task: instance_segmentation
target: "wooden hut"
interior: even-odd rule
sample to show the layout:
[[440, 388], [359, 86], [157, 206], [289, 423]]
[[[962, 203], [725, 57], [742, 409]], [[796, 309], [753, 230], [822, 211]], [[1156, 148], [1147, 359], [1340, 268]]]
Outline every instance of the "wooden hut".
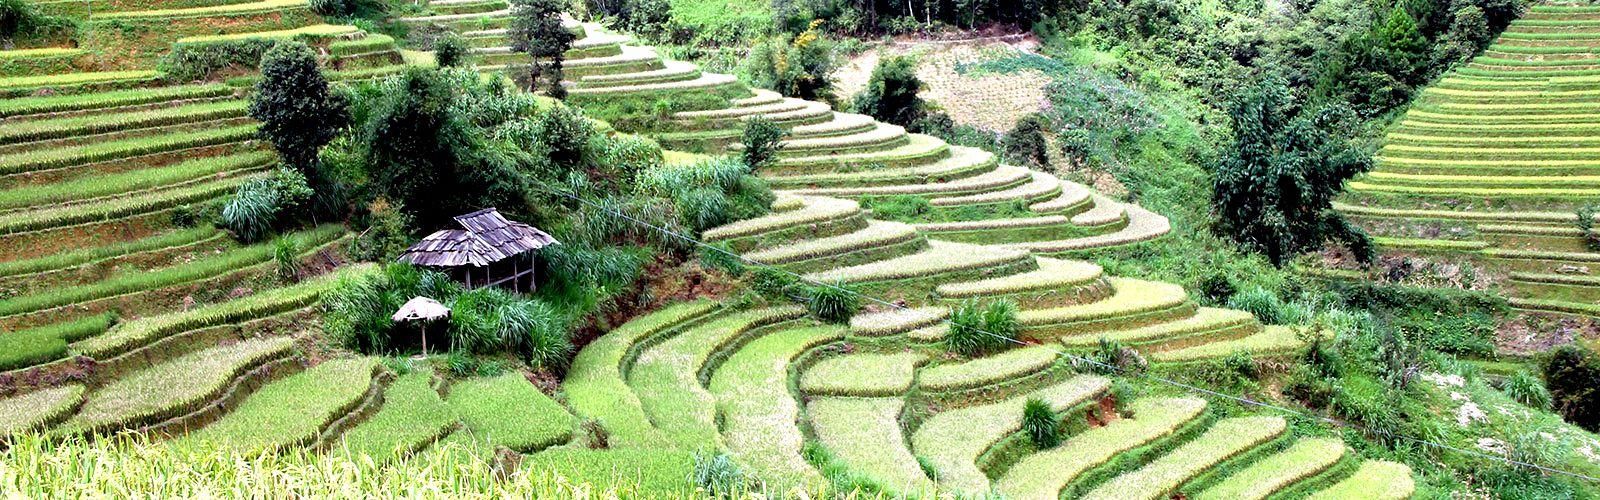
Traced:
[[431, 234], [406, 250], [397, 260], [445, 272], [468, 287], [500, 286], [517, 291], [534, 290], [535, 274], [534, 255], [537, 250], [551, 244], [560, 244], [551, 235], [526, 224], [508, 220], [494, 208], [488, 208], [453, 218], [463, 229], [444, 229]]

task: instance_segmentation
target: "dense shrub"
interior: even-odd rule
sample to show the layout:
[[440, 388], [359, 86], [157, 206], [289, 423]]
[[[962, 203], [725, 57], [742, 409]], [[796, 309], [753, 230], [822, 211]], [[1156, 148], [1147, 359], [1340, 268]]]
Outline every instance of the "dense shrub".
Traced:
[[775, 267], [765, 266], [759, 266], [753, 273], [751, 284], [752, 289], [762, 296], [770, 300], [786, 299], [799, 281], [791, 274]]
[[674, 205], [675, 218], [684, 227], [697, 232], [738, 220], [759, 216], [768, 212], [774, 196], [763, 180], [749, 173], [749, 167], [739, 160], [731, 157], [714, 157], [692, 164], [669, 165], [646, 172], [640, 183], [647, 193], [670, 200]]
[[39, 12], [27, 0], [0, 0], [0, 49], [10, 49], [18, 39], [26, 37], [59, 35], [72, 31], [76, 28], [75, 23], [69, 19], [46, 15]]
[[[276, 40], [257, 38], [191, 44], [177, 44], [157, 61], [157, 69], [163, 72], [170, 79], [181, 81], [190, 81], [208, 78], [226, 69], [247, 69], [254, 68], [263, 61], [263, 56], [274, 47], [281, 43]], [[315, 63], [313, 55], [313, 68]]]
[[469, 49], [464, 38], [454, 32], [448, 32], [436, 38], [433, 43], [433, 50], [436, 63], [439, 67], [456, 67], [466, 64], [466, 60]]
[[1543, 363], [1543, 376], [1551, 398], [1552, 407], [1569, 422], [1592, 431], [1600, 430], [1600, 360], [1592, 350], [1574, 343], [1556, 348]]
[[873, 70], [866, 87], [854, 97], [853, 108], [856, 112], [868, 115], [880, 121], [908, 127], [920, 119], [925, 113], [925, 103], [918, 95], [924, 84], [916, 75], [916, 65], [914, 60], [906, 55], [882, 59]]
[[969, 356], [978, 356], [998, 351], [1005, 348], [1011, 341], [1017, 338], [1018, 325], [1016, 317], [1018, 309], [1015, 303], [1007, 299], [1001, 299], [982, 305], [974, 301], [966, 301], [953, 310], [949, 322], [949, 332], [944, 340], [945, 347], [950, 351]]
[[250, 115], [261, 122], [260, 134], [272, 143], [280, 158], [285, 164], [314, 179], [319, 177], [314, 167], [320, 149], [332, 141], [349, 122], [347, 104], [341, 96], [330, 91], [328, 82], [318, 67], [316, 56], [310, 48], [298, 42], [278, 43], [260, 56], [261, 79], [256, 85], [250, 104]]
[[1038, 168], [1048, 168], [1050, 163], [1048, 151], [1048, 142], [1044, 133], [1046, 126], [1042, 118], [1036, 115], [1029, 115], [1017, 120], [1013, 128], [1007, 132], [1002, 141], [1002, 145], [1007, 159], [1020, 165]]
[[391, 206], [384, 200], [379, 200], [370, 208], [366, 228], [360, 232], [351, 240], [348, 250], [349, 256], [358, 261], [389, 262], [398, 257], [410, 244], [410, 219], [400, 208]]
[[388, 9], [384, 0], [310, 0], [309, 5], [312, 11], [321, 16], [330, 17], [349, 17], [372, 18], [380, 15]]
[[1022, 425], [1024, 431], [1035, 446], [1041, 449], [1053, 448], [1060, 443], [1061, 419], [1047, 401], [1031, 397], [1024, 403]]
[[221, 212], [221, 226], [229, 231], [239, 241], [250, 243], [260, 241], [278, 229], [292, 225], [300, 220], [300, 216], [314, 193], [302, 175], [295, 171], [287, 169], [279, 169], [273, 177], [253, 180], [242, 185], [226, 203]]
[[763, 116], [758, 116], [744, 121], [741, 143], [743, 147], [742, 154], [744, 163], [754, 171], [758, 171], [774, 162], [782, 146], [782, 141], [789, 134], [773, 121]]
[[670, 18], [671, 4], [666, 0], [586, 0], [585, 4], [591, 16], [604, 16], [613, 19], [612, 26], [653, 40], [659, 40], [667, 31]]
[[861, 296], [855, 287], [842, 282], [826, 283], [809, 286], [807, 294], [807, 308], [810, 314], [823, 321], [834, 323], [845, 323], [861, 309], [862, 303]]
[[1312, 112], [1301, 112], [1281, 78], [1268, 77], [1247, 89], [1230, 107], [1235, 139], [1223, 150], [1215, 168], [1214, 205], [1221, 219], [1220, 231], [1246, 247], [1264, 253], [1277, 266], [1294, 255], [1319, 248], [1327, 240], [1363, 240], [1367, 237], [1344, 222], [1331, 205], [1346, 179], [1371, 168], [1371, 157], [1338, 134], [1349, 133], [1354, 121], [1346, 109], [1335, 106]]
[[1587, 247], [1592, 251], [1600, 251], [1600, 233], [1596, 233], [1594, 226], [1596, 207], [1592, 205], [1585, 205], [1575, 209], [1575, 218], [1574, 225], [1579, 231]]
[[276, 270], [280, 279], [291, 282], [298, 280], [302, 269], [299, 259], [296, 242], [291, 238], [284, 236], [279, 236], [273, 243], [273, 259], [276, 265]]
[[813, 23], [803, 32], [795, 36], [782, 35], [763, 41], [752, 48], [744, 63], [744, 69], [755, 85], [773, 90], [785, 96], [808, 100], [832, 101], [835, 97], [832, 75], [838, 64], [833, 42], [822, 36], [817, 23]]

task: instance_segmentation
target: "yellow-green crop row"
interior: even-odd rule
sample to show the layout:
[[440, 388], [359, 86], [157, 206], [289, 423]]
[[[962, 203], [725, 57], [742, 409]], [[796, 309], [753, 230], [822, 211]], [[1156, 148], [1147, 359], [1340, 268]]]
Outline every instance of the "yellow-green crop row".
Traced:
[[798, 483], [818, 483], [823, 479], [802, 456], [803, 433], [796, 424], [800, 417], [799, 405], [788, 389], [788, 364], [812, 347], [845, 337], [846, 329], [835, 324], [784, 329], [764, 334], [750, 341], [731, 354], [712, 374], [707, 388], [716, 399], [719, 428], [728, 449], [757, 477], [771, 484]]
[[89, 84], [119, 81], [152, 80], [160, 77], [160, 73], [152, 70], [136, 70], [132, 71], [122, 71], [79, 73], [67, 73], [59, 74], [0, 78], [0, 89], [24, 89], [48, 87], [68, 87]]
[[1464, 252], [1475, 252], [1489, 248], [1490, 244], [1485, 241], [1428, 239], [1414, 238], [1373, 237], [1373, 243], [1381, 248], [1425, 250]]
[[1345, 454], [1346, 448], [1341, 440], [1325, 438], [1300, 440], [1282, 452], [1266, 457], [1235, 473], [1196, 496], [1197, 500], [1263, 499], [1295, 483], [1324, 471], [1338, 463]]
[[0, 101], [0, 117], [9, 117], [36, 114], [132, 106], [176, 100], [211, 98], [231, 95], [235, 91], [232, 87], [222, 84], [199, 85], [126, 90], [92, 94], [19, 98]]
[[1009, 189], [957, 196], [935, 198], [929, 204], [938, 207], [949, 207], [965, 205], [978, 205], [1013, 202], [1030, 203], [1040, 202], [1052, 197], [1059, 196], [1062, 192], [1061, 182], [1052, 175], [1041, 172], [1031, 172], [1029, 181]]
[[1600, 188], [1572, 188], [1568, 189], [1550, 188], [1526, 188], [1504, 187], [1483, 188], [1465, 187], [1430, 187], [1420, 186], [1376, 184], [1358, 181], [1348, 183], [1347, 187], [1352, 191], [1395, 193], [1418, 195], [1472, 196], [1507, 198], [1512, 197], [1591, 197], [1600, 194]]
[[974, 388], [1018, 378], [1042, 371], [1053, 365], [1059, 357], [1056, 349], [1048, 344], [1016, 348], [997, 354], [973, 359], [965, 362], [943, 364], [922, 369], [918, 377], [919, 387], [931, 391], [956, 391]]
[[334, 57], [347, 57], [377, 52], [385, 50], [393, 50], [397, 49], [395, 40], [391, 36], [380, 34], [368, 34], [359, 39], [335, 42], [329, 45], [328, 50]]
[[976, 494], [989, 490], [990, 480], [976, 464], [980, 455], [1006, 437], [1021, 430], [1024, 406], [1029, 398], [1041, 399], [1057, 411], [1064, 411], [1096, 398], [1110, 387], [1110, 381], [1102, 377], [1084, 375], [1064, 380], [1042, 389], [1019, 395], [994, 403], [945, 411], [928, 418], [916, 431], [910, 440], [914, 451], [925, 459], [937, 473], [943, 487], [956, 494]]
[[490, 446], [504, 446], [518, 452], [529, 453], [570, 441], [577, 420], [565, 408], [535, 387], [517, 370], [497, 377], [465, 380], [454, 384], [445, 400], [463, 422], [467, 436], [475, 442]]
[[137, 19], [142, 18], [176, 18], [206, 16], [221, 16], [267, 12], [297, 8], [307, 8], [307, 0], [263, 0], [256, 2], [232, 4], [215, 6], [175, 9], [112, 12], [95, 15], [95, 20]]
[[940, 241], [930, 241], [928, 249], [915, 254], [849, 267], [828, 270], [807, 275], [809, 281], [823, 282], [844, 281], [850, 283], [862, 283], [930, 277], [948, 273], [995, 267], [1020, 263], [1032, 257], [1027, 251]]
[[1245, 352], [1260, 355], [1284, 353], [1299, 348], [1303, 345], [1296, 331], [1292, 328], [1275, 325], [1269, 325], [1261, 331], [1243, 338], [1210, 343], [1180, 349], [1158, 352], [1151, 355], [1152, 360], [1160, 362], [1185, 362], [1206, 359], [1220, 358], [1236, 352]]
[[1026, 326], [1063, 324], [1107, 319], [1169, 309], [1185, 305], [1189, 300], [1187, 294], [1181, 286], [1169, 283], [1119, 278], [1109, 278], [1116, 292], [1110, 298], [1086, 304], [1047, 309], [1021, 311], [1018, 315], [1018, 322]]
[[126, 113], [76, 116], [58, 119], [25, 121], [8, 125], [5, 130], [0, 130], [0, 144], [7, 144], [65, 138], [138, 128], [157, 127], [201, 122], [245, 116], [247, 111], [248, 103], [242, 99], [174, 107], [157, 108]]
[[1576, 219], [1575, 214], [1562, 212], [1490, 212], [1410, 209], [1394, 209], [1334, 203], [1334, 208], [1344, 213], [1370, 217], [1459, 220], [1489, 222], [1570, 223]]
[[239, 375], [269, 360], [289, 354], [294, 345], [293, 340], [285, 336], [248, 340], [195, 352], [136, 372], [113, 381], [89, 394], [82, 408], [58, 430], [64, 434], [112, 431], [154, 424], [187, 413], [222, 394]]
[[638, 399], [629, 388], [624, 378], [623, 365], [629, 351], [649, 337], [709, 313], [719, 306], [715, 301], [703, 300], [672, 305], [664, 309], [633, 320], [603, 335], [583, 348], [574, 358], [567, 377], [563, 383], [569, 404], [580, 414], [605, 422], [613, 443], [622, 446], [633, 446], [665, 444], [649, 421]]
[[950, 196], [1006, 189], [1020, 185], [1030, 180], [1030, 174], [1025, 168], [1001, 166], [978, 175], [941, 183], [931, 183], [915, 182], [907, 184], [878, 186], [818, 188], [814, 189], [799, 189], [798, 192], [812, 194], [848, 196], [936, 195]]
[[1352, 498], [1362, 498], [1374, 500], [1397, 500], [1411, 497], [1415, 487], [1410, 468], [1403, 464], [1384, 461], [1368, 461], [1362, 463], [1358, 470], [1352, 475], [1329, 488], [1310, 495], [1308, 499], [1319, 500], [1340, 500]]
[[756, 235], [803, 225], [843, 219], [861, 214], [860, 205], [854, 201], [832, 198], [807, 198], [805, 208], [780, 212], [761, 217], [739, 221], [726, 225], [706, 230], [703, 234], [704, 238], [711, 241], [723, 240]]
[[[32, 312], [131, 293], [156, 290], [175, 285], [218, 276], [270, 261], [274, 250], [269, 242], [222, 253], [216, 256], [150, 272], [131, 273], [88, 284], [50, 289], [41, 293], [16, 297], [0, 301], [0, 317]], [[325, 225], [293, 237], [298, 252], [306, 252], [333, 241], [343, 234], [344, 227], [336, 225]]]
[[199, 307], [185, 311], [145, 317], [118, 325], [103, 335], [84, 340], [72, 345], [72, 352], [101, 359], [107, 359], [133, 350], [166, 337], [187, 331], [239, 322], [311, 306], [319, 300], [322, 294], [344, 279], [352, 279], [373, 272], [373, 266], [353, 266], [294, 285], [262, 291], [237, 299]]
[[899, 420], [904, 404], [901, 398], [814, 397], [807, 403], [807, 413], [817, 441], [853, 472], [859, 474], [888, 489], [885, 493], [892, 497], [932, 498], [934, 490], [933, 483], [927, 477], [916, 459], [906, 447]]
[[1132, 416], [1113, 421], [1104, 426], [1088, 430], [1067, 440], [1056, 447], [1025, 456], [994, 483], [996, 490], [1010, 498], [1058, 498], [1066, 486], [1090, 470], [1105, 464], [1120, 454], [1173, 434], [1200, 416], [1207, 406], [1206, 400], [1196, 398], [1154, 399], [1148, 398], [1135, 401], [1126, 408]]
[[805, 394], [820, 396], [842, 396], [857, 397], [898, 396], [904, 394], [913, 384], [915, 368], [928, 360], [928, 356], [915, 352], [883, 353], [853, 353], [831, 356], [818, 361], [804, 372], [799, 381], [799, 387]]
[[949, 309], [940, 306], [915, 308], [900, 308], [877, 312], [855, 314], [850, 319], [850, 328], [853, 335], [870, 337], [891, 335], [908, 331], [938, 323], [948, 317]]
[[1059, 289], [1084, 285], [1102, 277], [1104, 271], [1100, 266], [1083, 261], [1048, 258], [1037, 258], [1039, 268], [1034, 271], [973, 281], [940, 284], [935, 290], [941, 297], [952, 298], [970, 298]]
[[862, 153], [855, 153], [840, 155], [824, 155], [784, 158], [778, 161], [779, 167], [812, 167], [845, 164], [864, 164], [879, 163], [889, 166], [941, 158], [949, 154], [949, 145], [938, 139], [918, 134], [910, 134], [908, 143], [890, 150]]
[[1165, 498], [1187, 481], [1225, 460], [1281, 435], [1286, 429], [1286, 421], [1277, 417], [1242, 417], [1221, 420], [1200, 436], [1137, 470], [1126, 473], [1103, 484], [1085, 495], [1085, 500], [1124, 500], [1133, 499], [1154, 500]]
[[1195, 315], [1180, 321], [1168, 322], [1121, 330], [1101, 332], [1085, 332], [1084, 334], [1063, 336], [1060, 340], [1066, 346], [1079, 347], [1094, 346], [1104, 339], [1126, 344], [1139, 344], [1202, 332], [1209, 332], [1248, 325], [1256, 322], [1256, 318], [1250, 313], [1237, 310], [1213, 308], [1199, 308]]
[[256, 175], [242, 175], [209, 182], [187, 185], [173, 189], [144, 193], [133, 196], [39, 210], [21, 211], [0, 215], [0, 234], [12, 234], [91, 222], [111, 220], [132, 215], [156, 212], [180, 205], [212, 199], [234, 191], [238, 186], [252, 179]]
[[212, 227], [206, 226], [165, 233], [139, 240], [127, 241], [105, 246], [81, 248], [32, 259], [0, 262], [0, 277], [10, 277], [52, 271], [132, 254], [189, 245], [222, 237], [224, 233]]
[[176, 41], [174, 45], [194, 45], [252, 39], [293, 39], [302, 37], [323, 38], [357, 33], [361, 30], [355, 26], [343, 25], [318, 24], [291, 29], [260, 32], [249, 32], [185, 37]]
[[186, 436], [178, 442], [179, 446], [227, 446], [253, 453], [271, 452], [294, 446], [313, 445], [325, 428], [360, 404], [374, 381], [374, 376], [379, 367], [376, 358], [343, 358], [324, 362], [310, 369], [267, 385], [252, 394], [220, 420]]
[[0, 399], [0, 441], [19, 433], [35, 431], [65, 418], [82, 403], [85, 390], [83, 385], [69, 384], [57, 387], [44, 389]]
[[881, 221], [871, 221], [865, 229], [836, 236], [803, 240], [787, 245], [758, 250], [744, 255], [748, 259], [766, 264], [776, 265], [809, 260], [909, 242], [921, 237], [914, 227], [901, 223]]
[[33, 185], [0, 191], [0, 211], [28, 207], [38, 207], [76, 201], [84, 201], [199, 181], [218, 176], [237, 176], [266, 168], [276, 160], [275, 155], [269, 151], [251, 151], [242, 154], [217, 157], [205, 157], [165, 166], [98, 176], [89, 176], [54, 184]]
[[115, 159], [244, 141], [253, 138], [259, 126], [252, 124], [212, 130], [204, 130], [157, 136], [135, 138], [63, 148], [47, 149], [0, 156], [0, 174], [11, 174], [68, 167]]

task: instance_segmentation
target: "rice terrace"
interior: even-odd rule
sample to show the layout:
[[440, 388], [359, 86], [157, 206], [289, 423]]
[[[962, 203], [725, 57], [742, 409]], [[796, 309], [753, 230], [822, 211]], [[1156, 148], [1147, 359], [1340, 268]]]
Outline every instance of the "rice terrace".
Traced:
[[0, 498], [810, 498], [1203, 499], [1600, 498], [1600, 7], [1581, 0], [0, 0]]

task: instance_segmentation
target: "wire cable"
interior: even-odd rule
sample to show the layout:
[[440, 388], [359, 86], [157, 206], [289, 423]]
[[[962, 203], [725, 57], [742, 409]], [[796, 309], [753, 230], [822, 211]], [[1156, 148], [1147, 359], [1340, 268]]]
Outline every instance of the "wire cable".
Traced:
[[[1128, 370], [1122, 367], [1042, 345], [1036, 345], [1048, 348], [1058, 356], [1076, 363], [1087, 364], [1118, 373], [1126, 377], [1142, 379], [1254, 407], [1272, 410], [1292, 416], [1409, 442], [1439, 450], [1445, 450], [1525, 468], [1600, 483], [1600, 477], [1554, 468], [1510, 458], [1367, 427], [1336, 419], [1245, 397], [1227, 394], [1141, 371]], [[699, 247], [735, 258], [747, 265], [782, 272], [813, 286], [823, 286], [854, 295], [864, 300], [899, 310], [909, 310], [909, 307], [856, 291], [836, 284], [810, 279], [803, 275], [780, 267], [763, 264], [723, 248], [637, 218], [605, 205], [568, 192], [554, 189], [535, 181], [546, 192], [573, 200], [620, 218], [692, 244]], [[974, 331], [1021, 346], [1036, 346], [1014, 338], [972, 327]], [[948, 325], [951, 320], [945, 319], [940, 322]]]

